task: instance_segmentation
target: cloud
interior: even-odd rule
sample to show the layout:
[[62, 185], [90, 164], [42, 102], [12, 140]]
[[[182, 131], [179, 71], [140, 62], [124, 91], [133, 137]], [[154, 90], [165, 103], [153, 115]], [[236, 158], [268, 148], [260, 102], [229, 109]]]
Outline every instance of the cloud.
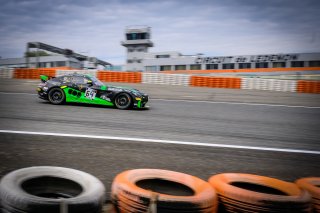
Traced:
[[1, 2], [0, 15], [0, 57], [22, 57], [27, 41], [39, 41], [63, 48], [67, 48], [117, 64], [123, 64], [125, 60], [125, 48], [119, 44], [124, 38], [124, 29], [130, 25], [147, 25], [152, 27], [152, 39], [156, 46], [149, 51], [179, 51], [185, 54], [203, 53], [208, 56], [223, 55], [304, 52], [317, 52], [320, 48], [320, 31], [318, 27], [320, 23], [318, 12], [320, 5], [318, 0], [285, 0], [281, 1], [273, 0], [266, 1], [246, 0], [230, 0], [220, 1], [216, 0], [208, 1], [204, 0], [190, 1], [175, 0], [153, 1], [146, 1], [114, 0], [110, 1], [98, 0], [89, 1], [81, 0], [16, 0]]

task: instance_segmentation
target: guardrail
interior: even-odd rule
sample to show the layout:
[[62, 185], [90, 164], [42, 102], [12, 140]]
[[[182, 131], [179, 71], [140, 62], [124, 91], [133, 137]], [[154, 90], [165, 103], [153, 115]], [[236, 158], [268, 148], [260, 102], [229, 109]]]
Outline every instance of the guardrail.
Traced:
[[121, 72], [109, 71], [87, 70], [76, 70], [66, 67], [60, 67], [58, 68], [43, 68], [33, 69], [27, 68], [11, 70], [9, 69], [0, 69], [0, 78], [32, 79], [38, 79], [39, 75], [58, 76], [70, 73], [88, 74], [96, 77], [103, 81], [108, 82], [135, 83], [150, 84], [173, 85], [197, 87], [222, 88], [256, 90], [278, 91], [285, 92], [311, 93], [320, 94], [320, 81], [314, 80], [283, 80], [259, 78], [231, 77], [201, 76], [182, 74], [151, 73], [137, 72]]

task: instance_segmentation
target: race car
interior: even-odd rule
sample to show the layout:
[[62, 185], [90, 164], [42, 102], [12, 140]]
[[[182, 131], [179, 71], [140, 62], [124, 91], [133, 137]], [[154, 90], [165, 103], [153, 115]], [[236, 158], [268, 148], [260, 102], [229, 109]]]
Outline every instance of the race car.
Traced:
[[40, 75], [41, 83], [38, 85], [37, 90], [39, 98], [47, 100], [56, 105], [65, 103], [66, 102], [80, 103], [95, 104], [109, 106], [114, 106], [120, 109], [141, 108], [145, 108], [148, 101], [148, 95], [137, 90], [132, 88], [121, 87], [106, 85], [96, 78], [96, 77], [88, 75], [74, 73], [57, 77], [51, 77], [44, 75]]

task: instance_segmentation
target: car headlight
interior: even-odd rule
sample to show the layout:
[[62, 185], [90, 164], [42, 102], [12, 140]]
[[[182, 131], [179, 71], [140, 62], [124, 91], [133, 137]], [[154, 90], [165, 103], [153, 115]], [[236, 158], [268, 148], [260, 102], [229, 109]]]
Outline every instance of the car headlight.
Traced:
[[43, 89], [42, 87], [43, 91], [47, 91], [48, 89], [48, 87], [43, 87]]

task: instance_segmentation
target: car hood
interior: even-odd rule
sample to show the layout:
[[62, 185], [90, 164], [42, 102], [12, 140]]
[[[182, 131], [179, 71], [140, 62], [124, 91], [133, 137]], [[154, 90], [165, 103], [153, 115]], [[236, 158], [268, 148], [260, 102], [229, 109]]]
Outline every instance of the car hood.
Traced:
[[130, 92], [137, 96], [146, 95], [146, 94], [136, 89], [129, 87], [116, 86], [112, 85], [104, 85], [108, 88], [106, 89], [110, 91], [115, 91], [119, 92], [123, 91]]

